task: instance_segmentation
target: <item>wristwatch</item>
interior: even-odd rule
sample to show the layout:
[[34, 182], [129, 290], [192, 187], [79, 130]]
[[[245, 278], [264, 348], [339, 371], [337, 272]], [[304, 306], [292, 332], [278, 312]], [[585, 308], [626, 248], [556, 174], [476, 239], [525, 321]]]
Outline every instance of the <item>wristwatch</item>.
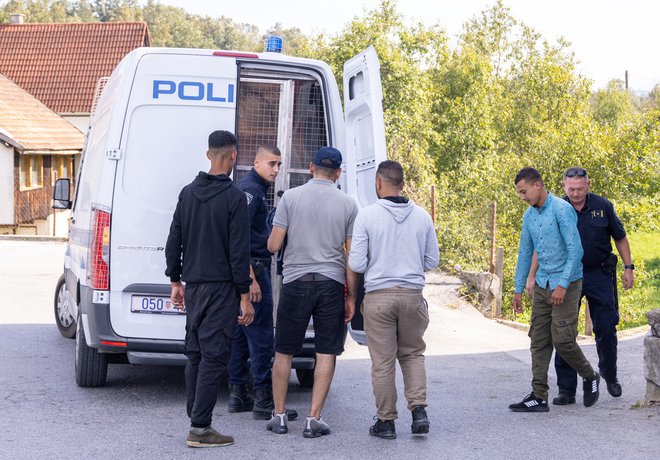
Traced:
[[629, 264], [631, 265], [624, 265], [624, 269], [635, 270], [635, 268], [634, 264]]

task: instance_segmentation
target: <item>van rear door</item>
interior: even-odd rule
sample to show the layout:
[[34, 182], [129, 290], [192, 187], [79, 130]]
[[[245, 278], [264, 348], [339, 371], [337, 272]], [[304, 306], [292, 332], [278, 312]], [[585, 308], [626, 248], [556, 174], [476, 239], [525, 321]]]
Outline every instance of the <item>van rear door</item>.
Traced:
[[[379, 60], [375, 48], [371, 46], [345, 63], [343, 75], [343, 89], [345, 117], [346, 144], [347, 192], [356, 199], [360, 208], [373, 203], [377, 200], [375, 189], [375, 175], [378, 164], [387, 159], [382, 102], [382, 91]], [[352, 338], [361, 344], [366, 344], [366, 335], [364, 334], [363, 319], [359, 311], [363, 295], [363, 289], [359, 289], [355, 316], [348, 328]]]
[[209, 165], [206, 154], [208, 134], [216, 129], [235, 130], [237, 58], [215, 56], [210, 52], [192, 51], [184, 53], [177, 51], [151, 51], [141, 57], [136, 69], [120, 141], [113, 199], [110, 239], [110, 316], [113, 329], [120, 336], [145, 339], [184, 340], [185, 316], [174, 309], [170, 303], [170, 281], [164, 276], [165, 266], [164, 248], [180, 189], [194, 179], [199, 171], [207, 171]]

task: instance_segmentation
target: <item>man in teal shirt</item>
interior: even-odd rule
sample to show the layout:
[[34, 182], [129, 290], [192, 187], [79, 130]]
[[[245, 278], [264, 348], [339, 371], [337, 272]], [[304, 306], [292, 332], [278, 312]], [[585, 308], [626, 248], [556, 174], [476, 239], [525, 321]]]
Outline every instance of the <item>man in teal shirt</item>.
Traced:
[[553, 347], [558, 351], [567, 363], [583, 377], [584, 405], [589, 408], [598, 400], [600, 375], [590, 365], [576, 341], [577, 327], [582, 280], [582, 262], [583, 250], [577, 228], [577, 215], [572, 206], [564, 200], [555, 197], [545, 189], [541, 175], [536, 169], [527, 167], [521, 170], [515, 178], [516, 190], [520, 197], [530, 205], [524, 214], [515, 279], [515, 293], [512, 306], [516, 312], [522, 313], [522, 296], [535, 251], [537, 255], [539, 267], [536, 276], [529, 336], [532, 361], [532, 392], [519, 403], [509, 405], [509, 409], [515, 412], [548, 412], [549, 408], [547, 403], [549, 386], [547, 375]]

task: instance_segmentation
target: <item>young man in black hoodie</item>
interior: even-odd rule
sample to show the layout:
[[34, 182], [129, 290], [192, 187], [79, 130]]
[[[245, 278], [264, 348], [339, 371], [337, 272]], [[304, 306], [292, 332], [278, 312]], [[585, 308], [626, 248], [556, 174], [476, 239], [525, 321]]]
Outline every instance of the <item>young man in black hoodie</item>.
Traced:
[[234, 186], [229, 176], [236, 158], [237, 138], [229, 131], [215, 131], [209, 135], [207, 156], [212, 165], [208, 173], [200, 172], [193, 182], [183, 188], [179, 196], [165, 250], [167, 266], [165, 274], [171, 279], [173, 305], [186, 311], [185, 353], [188, 359], [186, 369], [187, 413], [191, 420], [191, 426], [186, 443], [193, 447], [219, 447], [233, 444], [234, 438], [219, 433], [211, 427], [212, 413], [216, 402], [219, 379], [226, 370], [235, 324], [248, 325], [253, 321], [254, 311], [249, 296], [251, 280], [249, 275], [250, 251], [248, 209], [244, 193]]

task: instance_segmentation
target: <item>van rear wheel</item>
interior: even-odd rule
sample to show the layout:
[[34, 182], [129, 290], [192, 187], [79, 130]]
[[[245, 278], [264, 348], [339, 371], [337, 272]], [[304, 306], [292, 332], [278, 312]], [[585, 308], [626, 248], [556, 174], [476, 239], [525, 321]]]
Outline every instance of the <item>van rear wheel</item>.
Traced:
[[63, 274], [58, 281], [56, 286], [54, 300], [54, 313], [57, 327], [61, 335], [66, 338], [73, 338], [76, 333], [77, 325], [73, 313], [73, 305], [71, 305], [72, 300], [66, 288], [65, 277]]
[[81, 318], [79, 314], [77, 324], [75, 359], [75, 375], [76, 383], [81, 387], [100, 387], [105, 385], [106, 381], [108, 363], [106, 355], [98, 352], [98, 350], [87, 345]]
[[300, 385], [304, 388], [312, 388], [314, 383], [314, 369], [296, 369], [296, 375]]

